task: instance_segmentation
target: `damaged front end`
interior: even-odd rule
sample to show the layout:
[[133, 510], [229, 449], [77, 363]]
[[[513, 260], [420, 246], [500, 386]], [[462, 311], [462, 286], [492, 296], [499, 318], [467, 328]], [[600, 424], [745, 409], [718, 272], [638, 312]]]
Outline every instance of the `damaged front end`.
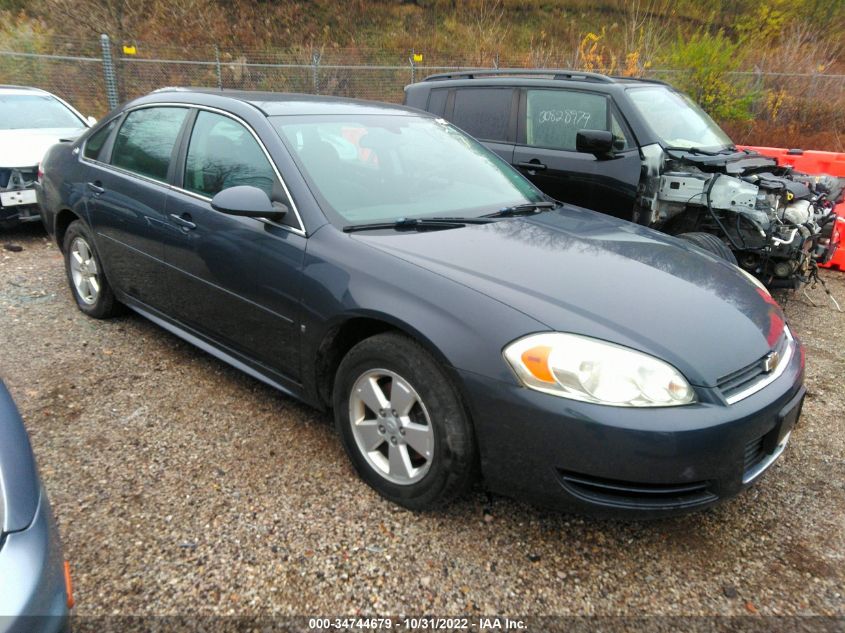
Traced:
[[692, 232], [706, 232], [717, 236], [730, 247], [741, 267], [760, 278], [767, 286], [796, 288], [814, 278], [818, 266], [832, 258], [835, 247], [830, 239], [835, 219], [834, 206], [842, 197], [845, 179], [801, 174], [786, 166], [779, 166], [775, 160], [749, 151], [730, 148], [717, 152], [690, 149], [664, 149], [654, 144], [644, 153], [647, 177], [642, 180], [636, 219], [641, 223], [674, 235]]
[[0, 227], [9, 227], [21, 222], [39, 221], [40, 217], [39, 208], [37, 204], [35, 186], [38, 173], [38, 166], [27, 168], [6, 168], [0, 167]]

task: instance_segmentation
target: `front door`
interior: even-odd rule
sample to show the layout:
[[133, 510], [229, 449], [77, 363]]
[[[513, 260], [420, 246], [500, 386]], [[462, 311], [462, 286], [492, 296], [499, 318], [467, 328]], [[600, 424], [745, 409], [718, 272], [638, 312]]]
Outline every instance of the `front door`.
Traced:
[[[637, 148], [630, 134], [623, 128], [613, 110], [607, 95], [582, 91], [551, 89], [526, 89], [520, 102], [518, 140], [513, 156], [513, 164], [543, 191], [555, 199], [630, 220], [633, 212], [641, 171], [641, 162]], [[587, 129], [610, 130], [616, 138], [617, 148], [611, 157], [600, 157], [576, 151], [576, 136], [578, 131]]]
[[167, 219], [173, 237], [167, 243], [165, 256], [168, 266], [174, 318], [234, 351], [294, 380], [299, 378], [298, 331], [299, 286], [306, 241], [294, 216], [279, 222], [223, 214], [211, 208], [210, 199], [221, 190], [238, 185], [251, 185], [262, 189], [272, 198], [290, 206], [268, 157], [250, 130], [237, 120], [219, 113], [198, 110], [187, 147], [182, 187], [172, 192], [167, 203]]

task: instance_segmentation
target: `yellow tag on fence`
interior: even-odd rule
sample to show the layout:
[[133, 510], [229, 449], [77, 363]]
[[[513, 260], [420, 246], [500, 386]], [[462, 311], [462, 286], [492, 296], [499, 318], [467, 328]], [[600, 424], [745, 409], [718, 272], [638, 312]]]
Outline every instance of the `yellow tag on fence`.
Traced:
[[414, 53], [413, 56], [413, 60], [415, 63], [418, 62], [422, 62], [423, 60], [423, 54], [421, 53]]
[[127, 55], [136, 55], [137, 53], [137, 49], [135, 45], [123, 45], [122, 49], [124, 54]]

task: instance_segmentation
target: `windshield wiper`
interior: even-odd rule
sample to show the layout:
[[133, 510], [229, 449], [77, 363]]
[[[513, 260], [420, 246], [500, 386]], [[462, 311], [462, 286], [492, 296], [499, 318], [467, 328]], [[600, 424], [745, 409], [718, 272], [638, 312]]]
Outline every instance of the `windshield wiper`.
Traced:
[[503, 217], [507, 217], [519, 215], [525, 215], [537, 213], [547, 209], [551, 209], [559, 206], [559, 203], [551, 201], [543, 201], [539, 202], [527, 203], [503, 208], [493, 213], [482, 216], [488, 218]]
[[361, 231], [390, 229], [399, 230], [417, 230], [429, 228], [441, 229], [458, 228], [467, 224], [485, 224], [490, 222], [490, 219], [475, 217], [431, 217], [427, 218], [401, 218], [394, 221], [386, 222], [379, 222], [356, 225], [350, 225], [343, 228], [343, 231], [348, 233]]

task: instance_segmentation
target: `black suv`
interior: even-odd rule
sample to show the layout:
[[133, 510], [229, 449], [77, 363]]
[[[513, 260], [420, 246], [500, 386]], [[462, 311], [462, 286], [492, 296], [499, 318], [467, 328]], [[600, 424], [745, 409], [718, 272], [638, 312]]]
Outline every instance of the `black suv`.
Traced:
[[833, 256], [828, 240], [834, 217], [832, 208], [842, 193], [843, 181], [830, 177], [816, 178], [795, 173], [773, 160], [746, 150], [738, 150], [716, 123], [694, 102], [663, 82], [568, 70], [482, 70], [434, 75], [405, 88], [405, 104], [437, 114], [461, 127], [521, 171], [551, 197], [659, 229], [681, 237], [739, 264], [770, 285], [794, 286], [816, 274], [816, 265]]

